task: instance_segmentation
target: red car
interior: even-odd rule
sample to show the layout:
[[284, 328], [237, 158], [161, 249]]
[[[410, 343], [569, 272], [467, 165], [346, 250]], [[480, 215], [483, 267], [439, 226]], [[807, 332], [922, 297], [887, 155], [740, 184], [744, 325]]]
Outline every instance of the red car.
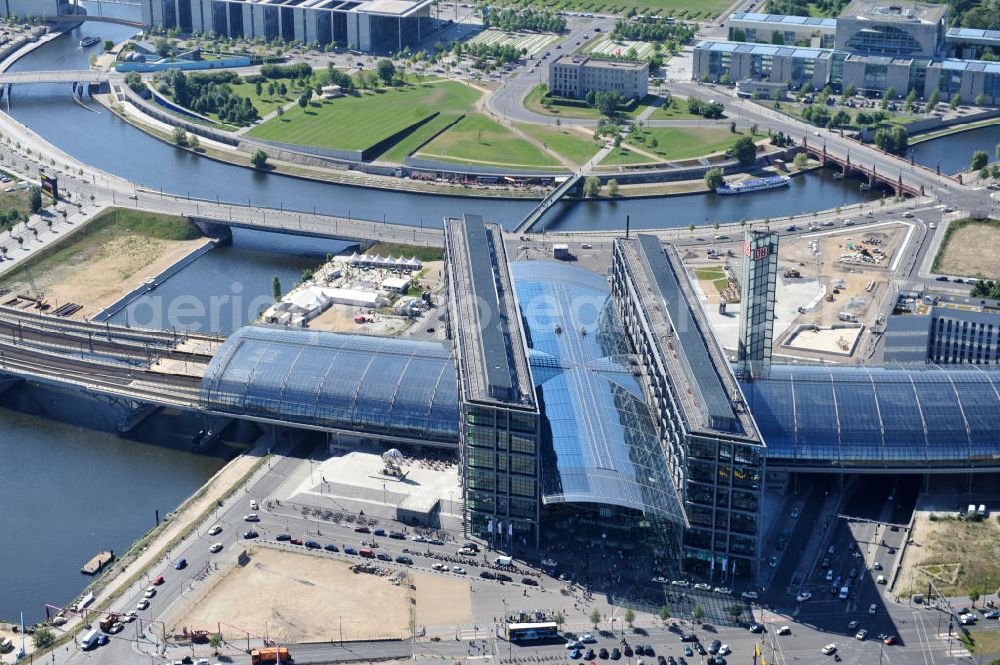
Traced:
[[367, 548], [361, 548], [359, 551], [359, 555], [363, 557], [370, 558], [375, 558], [375, 553], [371, 549]]
[[369, 527], [365, 526], [359, 526], [355, 527], [354, 531], [358, 533], [369, 533], [371, 532]]
[[293, 545], [302, 545], [303, 541], [300, 539], [295, 538], [291, 538], [289, 542]]
[[892, 645], [896, 644], [897, 638], [894, 636], [890, 635], [883, 640], [884, 645]]
[[157, 576], [153, 582], [154, 585], [158, 586], [164, 584], [165, 580], [163, 576]]

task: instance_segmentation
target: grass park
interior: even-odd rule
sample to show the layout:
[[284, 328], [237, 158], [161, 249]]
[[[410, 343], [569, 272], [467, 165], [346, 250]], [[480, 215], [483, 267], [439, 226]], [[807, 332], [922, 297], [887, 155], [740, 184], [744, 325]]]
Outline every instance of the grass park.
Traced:
[[593, 139], [592, 132], [588, 131], [584, 132], [573, 128], [555, 127], [547, 125], [517, 124], [517, 127], [534, 138], [544, 143], [547, 147], [578, 165], [582, 165], [591, 159], [601, 147], [602, 143]]
[[[524, 105], [528, 110], [548, 117], [578, 119], [589, 119], [598, 120], [602, 118], [600, 111], [595, 108], [564, 105], [554, 103], [546, 105], [542, 102], [548, 89], [546, 84], [539, 84], [532, 89], [525, 98]], [[656, 97], [648, 94], [645, 99], [641, 100], [632, 110], [619, 114], [625, 118], [632, 118], [636, 117], [655, 101]]]
[[[697, 120], [704, 119], [699, 115], [691, 113], [687, 110], [686, 101], [672, 96], [670, 99], [665, 101], [661, 106], [654, 111], [650, 118], [652, 120], [670, 119], [673, 120]], [[724, 113], [723, 118], [727, 117]]]
[[994, 279], [1000, 278], [1000, 220], [992, 219], [977, 220], [969, 218], [950, 221], [932, 267], [933, 272], [948, 275]]
[[566, 170], [560, 162], [533, 144], [518, 137], [512, 132], [495, 121], [479, 114], [470, 114], [421, 149], [416, 156], [440, 161], [463, 164], [484, 164], [488, 166], [508, 166], [516, 168]]
[[[741, 132], [732, 133], [728, 127], [647, 127], [633, 132], [620, 147], [610, 152], [601, 163], [602, 166], [630, 165], [690, 159], [728, 150], [745, 133]], [[755, 134], [754, 140], [764, 138], [764, 134]]]
[[526, 49], [528, 57], [533, 57], [553, 44], [559, 38], [558, 34], [543, 32], [507, 31], [496, 29], [485, 29], [467, 42], [471, 45], [481, 44], [491, 46], [512, 46], [518, 49]]

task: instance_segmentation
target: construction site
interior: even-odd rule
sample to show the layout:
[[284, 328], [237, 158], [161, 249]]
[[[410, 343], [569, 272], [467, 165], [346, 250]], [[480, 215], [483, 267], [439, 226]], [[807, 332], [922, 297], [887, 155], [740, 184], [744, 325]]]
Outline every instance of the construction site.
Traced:
[[[866, 349], [864, 332], [884, 325], [883, 302], [889, 295], [889, 284], [910, 225], [894, 222], [863, 230], [845, 220], [840, 223], [813, 227], [811, 233], [782, 237], [779, 252], [779, 274], [777, 279], [773, 353], [776, 357], [837, 362], [856, 360]], [[696, 291], [720, 343], [729, 355], [735, 355], [739, 326], [741, 268], [743, 259], [742, 239], [721, 236], [705, 248], [686, 248], [683, 258]]]

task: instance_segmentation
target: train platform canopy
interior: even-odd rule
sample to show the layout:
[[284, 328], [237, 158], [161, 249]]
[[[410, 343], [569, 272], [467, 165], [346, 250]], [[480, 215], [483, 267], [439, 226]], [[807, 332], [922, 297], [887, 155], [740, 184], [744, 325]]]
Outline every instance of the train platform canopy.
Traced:
[[836, 367], [773, 365], [768, 378], [741, 382], [742, 391], [766, 444], [769, 468], [861, 469], [884, 469], [924, 471], [1000, 468], [1000, 368], [993, 366], [940, 366]]
[[350, 432], [364, 437], [457, 447], [459, 418], [457, 375], [450, 345], [440, 342], [251, 325], [239, 329], [226, 340], [208, 366], [201, 386], [200, 403], [205, 410], [241, 417], [340, 432]]

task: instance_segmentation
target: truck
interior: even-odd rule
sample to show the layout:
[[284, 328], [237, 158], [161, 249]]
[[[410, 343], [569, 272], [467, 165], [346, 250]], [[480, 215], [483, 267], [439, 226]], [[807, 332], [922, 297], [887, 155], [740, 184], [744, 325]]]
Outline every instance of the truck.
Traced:
[[79, 636], [77, 641], [80, 649], [85, 651], [96, 647], [98, 644], [100, 633], [97, 629], [90, 629]]
[[838, 317], [841, 321], [850, 322], [857, 322], [857, 316], [851, 313], [842, 311], [838, 313]]
[[254, 650], [251, 653], [251, 661], [252, 665], [263, 665], [273, 663], [291, 663], [292, 659], [287, 647], [273, 647]]
[[101, 631], [107, 633], [111, 632], [112, 627], [119, 619], [118, 615], [114, 613], [110, 613], [103, 617], [99, 622], [99, 626]]

